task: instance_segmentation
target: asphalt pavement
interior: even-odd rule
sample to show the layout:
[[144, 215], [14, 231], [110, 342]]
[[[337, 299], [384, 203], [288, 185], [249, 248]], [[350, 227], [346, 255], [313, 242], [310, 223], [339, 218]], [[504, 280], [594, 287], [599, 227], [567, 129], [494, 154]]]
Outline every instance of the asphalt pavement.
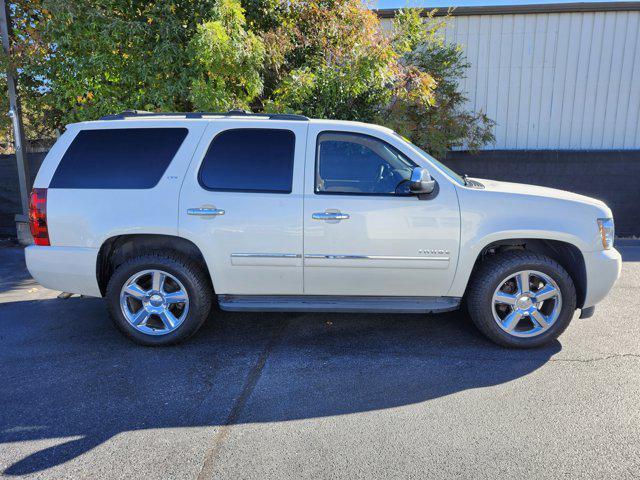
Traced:
[[214, 478], [218, 479], [361, 478], [472, 479], [521, 478], [640, 478], [640, 242], [620, 247], [625, 259], [621, 279], [590, 320], [575, 319], [561, 338], [544, 348], [527, 351], [506, 350], [489, 343], [478, 333], [462, 312], [425, 316], [413, 315], [216, 313], [193, 339], [181, 346], [159, 349], [136, 346], [121, 336], [111, 324], [102, 299], [73, 297], [65, 300], [34, 282], [26, 272], [20, 247], [0, 246], [0, 475], [39, 478]]

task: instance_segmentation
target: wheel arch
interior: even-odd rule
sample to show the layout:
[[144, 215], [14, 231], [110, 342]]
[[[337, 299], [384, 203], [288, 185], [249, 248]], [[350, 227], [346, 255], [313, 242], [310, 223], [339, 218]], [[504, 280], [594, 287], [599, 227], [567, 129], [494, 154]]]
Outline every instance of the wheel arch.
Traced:
[[587, 288], [586, 264], [581, 250], [574, 244], [562, 240], [539, 238], [506, 238], [508, 239], [495, 240], [482, 247], [476, 258], [465, 288], [465, 295], [469, 285], [469, 280], [485, 260], [492, 255], [498, 255], [505, 251], [520, 250], [535, 252], [548, 256], [560, 264], [567, 272], [575, 285], [577, 298], [577, 307], [581, 308], [584, 304]]
[[152, 251], [159, 252], [174, 252], [192, 259], [203, 266], [213, 287], [213, 280], [207, 264], [199, 248], [191, 241], [179, 236], [159, 234], [127, 234], [110, 237], [103, 242], [98, 252], [96, 264], [96, 276], [101, 295], [105, 295], [108, 282], [112, 274], [118, 266], [131, 257]]

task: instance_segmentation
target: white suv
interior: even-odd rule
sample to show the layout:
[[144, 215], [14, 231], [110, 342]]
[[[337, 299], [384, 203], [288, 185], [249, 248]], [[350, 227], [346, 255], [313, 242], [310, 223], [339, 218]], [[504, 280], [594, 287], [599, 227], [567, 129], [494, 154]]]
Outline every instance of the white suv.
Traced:
[[614, 230], [611, 210], [599, 200], [549, 188], [463, 178], [391, 130], [376, 125], [332, 120], [313, 120], [297, 115], [251, 115], [237, 110], [223, 114], [152, 114], [128, 111], [96, 121], [70, 125], [47, 156], [37, 176], [32, 196], [31, 225], [35, 245], [25, 249], [29, 272], [45, 287], [84, 295], [105, 297], [115, 325], [130, 338], [144, 345], [168, 345], [189, 337], [203, 324], [216, 300], [222, 310], [247, 311], [384, 312], [424, 314], [458, 309], [463, 297], [474, 323], [491, 340], [510, 347], [535, 347], [556, 338], [568, 325], [578, 307], [586, 318], [607, 294], [620, 274], [621, 257], [613, 247]]

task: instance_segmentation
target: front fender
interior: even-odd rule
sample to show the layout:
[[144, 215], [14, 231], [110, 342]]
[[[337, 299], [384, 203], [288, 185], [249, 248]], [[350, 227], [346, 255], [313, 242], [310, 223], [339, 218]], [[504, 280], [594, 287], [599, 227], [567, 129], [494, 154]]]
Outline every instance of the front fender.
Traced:
[[463, 296], [474, 266], [479, 255], [485, 248], [493, 243], [505, 240], [532, 239], [554, 240], [570, 244], [578, 248], [582, 253], [595, 251], [598, 233], [596, 219], [599, 215], [597, 208], [589, 205], [557, 198], [532, 195], [513, 194], [461, 188], [459, 194], [461, 213], [461, 235], [459, 259], [454, 280], [448, 293], [449, 296]]

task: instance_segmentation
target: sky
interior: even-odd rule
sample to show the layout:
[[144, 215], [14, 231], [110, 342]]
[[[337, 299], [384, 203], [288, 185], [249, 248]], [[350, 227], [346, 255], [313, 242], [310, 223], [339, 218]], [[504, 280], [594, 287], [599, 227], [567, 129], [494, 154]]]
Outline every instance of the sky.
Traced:
[[463, 6], [507, 5], [547, 4], [552, 3], [564, 3], [585, 2], [590, 3], [601, 0], [511, 0], [421, 0], [374, 0], [374, 8], [398, 8], [407, 6], [436, 7]]

